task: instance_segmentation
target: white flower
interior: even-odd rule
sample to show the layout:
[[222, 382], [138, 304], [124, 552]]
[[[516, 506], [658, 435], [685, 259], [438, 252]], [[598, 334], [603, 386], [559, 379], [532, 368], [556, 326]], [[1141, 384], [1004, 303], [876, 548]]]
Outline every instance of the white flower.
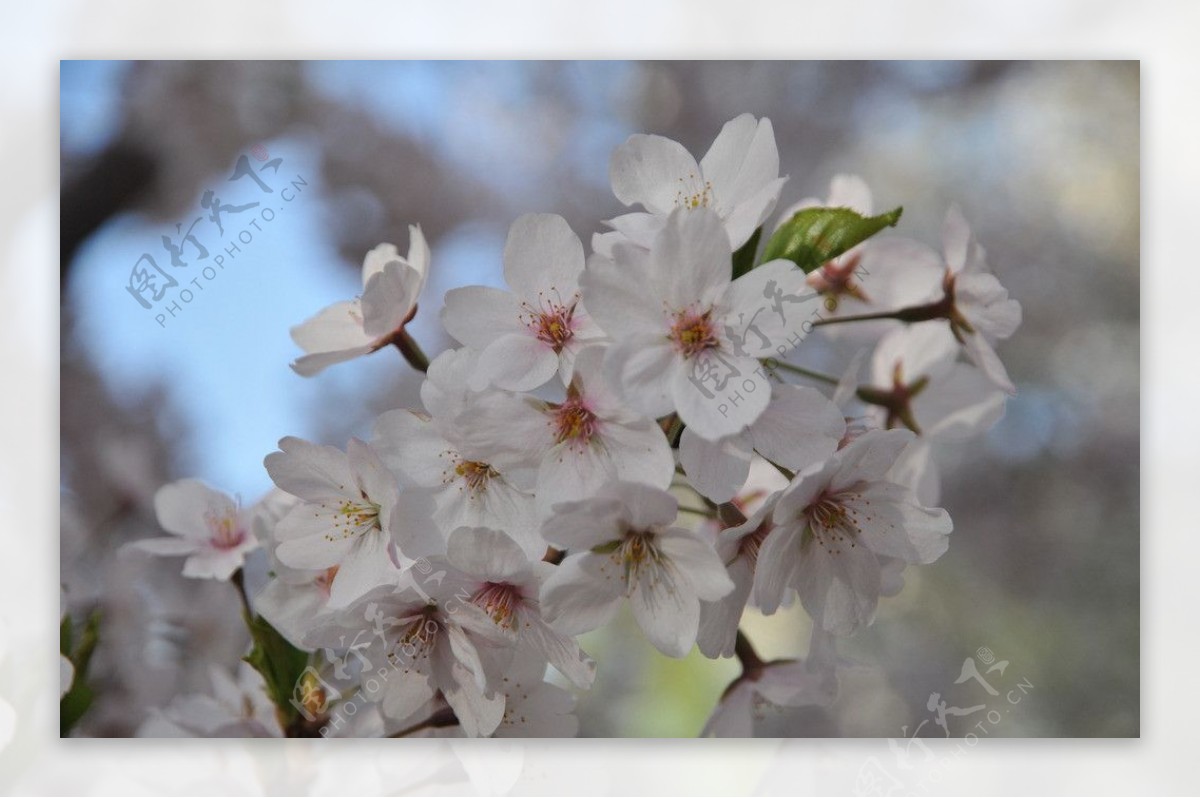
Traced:
[[872, 621], [881, 591], [881, 557], [892, 557], [914, 565], [933, 562], [946, 550], [952, 525], [944, 509], [929, 509], [916, 504], [909, 490], [884, 478], [914, 434], [908, 430], [867, 431], [824, 462], [801, 472], [781, 494], [772, 513], [773, 528], [760, 549], [754, 587], [756, 603], [768, 615], [777, 609], [789, 589], [795, 589], [815, 624], [835, 634], [848, 634]]
[[539, 657], [519, 654], [504, 678], [502, 690], [505, 696], [504, 714], [493, 736], [500, 738], [566, 738], [578, 735], [579, 722], [573, 713], [575, 701], [570, 692], [544, 681], [545, 664]]
[[758, 359], [783, 355], [803, 339], [804, 324], [818, 307], [814, 290], [806, 283], [804, 273], [788, 260], [765, 263], [737, 280], [731, 282], [731, 251], [717, 215], [706, 209], [672, 212], [648, 251], [628, 245], [615, 245], [612, 259], [594, 255], [582, 280], [584, 298], [597, 321], [616, 342], [608, 351], [606, 367], [632, 408], [655, 419], [675, 411], [698, 436], [712, 441], [739, 432], [757, 419], [769, 401], [772, 387]]
[[394, 535], [401, 547], [398, 554], [411, 559], [439, 550], [442, 543], [434, 527], [424, 514], [431, 511], [419, 493], [407, 492], [402, 502], [398, 483], [371, 448], [359, 439], [351, 439], [345, 453], [333, 447], [319, 446], [290, 436], [279, 441], [280, 451], [268, 455], [264, 463], [273, 481], [283, 490], [301, 499], [277, 524], [274, 532], [279, 543], [274, 552], [279, 561], [293, 568], [317, 571], [337, 567], [330, 589], [329, 607], [344, 607], [373, 588], [395, 580], [397, 565], [393, 562], [391, 548]]
[[478, 607], [463, 601], [467, 584], [442, 557], [428, 558], [429, 572], [406, 571], [398, 588], [378, 588], [341, 613], [334, 622], [308, 636], [310, 644], [340, 647], [348, 640], [364, 661], [363, 689], [365, 697], [380, 701], [384, 716], [394, 720], [410, 719], [441, 691], [468, 736], [490, 735], [503, 718], [504, 696], [495, 689], [512, 653], [511, 641]]
[[543, 536], [570, 552], [542, 588], [542, 604], [545, 615], [562, 633], [577, 634], [594, 629], [610, 620], [623, 597], [629, 597], [635, 619], [655, 647], [669, 656], [684, 657], [696, 641], [700, 600], [716, 600], [734, 588], [711, 544], [688, 530], [670, 526], [677, 516], [677, 502], [669, 493], [636, 483], [612, 483], [587, 500], [559, 505], [554, 516], [544, 524]]
[[291, 330], [292, 339], [307, 353], [292, 364], [292, 369], [303, 376], [313, 376], [329, 366], [368, 354], [388, 345], [415, 313], [417, 299], [426, 281], [430, 259], [429, 248], [419, 226], [409, 226], [410, 246], [407, 258], [401, 257], [393, 244], [380, 244], [366, 255], [362, 268], [363, 292], [360, 298], [336, 303]]
[[828, 706], [836, 698], [838, 687], [832, 637], [814, 628], [808, 657], [803, 660], [776, 660], [764, 663], [754, 658], [745, 665], [746, 671], [725, 691], [701, 733], [700, 737], [753, 738], [755, 721], [763, 718], [769, 709], [790, 708], [809, 706]]
[[697, 645], [705, 656], [712, 658], [733, 656], [735, 649], [735, 643], [739, 624], [753, 585], [755, 569], [762, 544], [773, 528], [771, 517], [779, 493], [770, 496], [744, 523], [718, 531], [715, 546], [717, 554], [725, 565], [727, 574], [734, 586], [733, 590], [714, 601], [701, 601]]
[[504, 275], [511, 292], [479, 285], [453, 289], [446, 293], [442, 321], [450, 335], [481, 354], [471, 380], [471, 387], [477, 390], [493, 385], [507, 390], [522, 391], [537, 389], [559, 374], [565, 384], [571, 380], [576, 356], [582, 348], [602, 337], [580, 302], [578, 279], [584, 268], [583, 246], [562, 217], [549, 214], [531, 214], [519, 217], [510, 229], [504, 253]]
[[726, 503], [741, 490], [749, 474], [753, 453], [757, 452], [768, 460], [792, 471], [797, 471], [832, 454], [845, 431], [845, 422], [837, 406], [811, 386], [773, 385], [770, 401], [759, 417], [744, 432], [716, 441], [707, 441], [688, 428], [683, 431], [679, 447], [680, 463], [694, 488], [713, 502]]
[[151, 715], [136, 732], [138, 737], [206, 737], [217, 738], [240, 737], [281, 737], [282, 733], [274, 704], [267, 695], [261, 675], [246, 663], [240, 663], [237, 681], [225, 671], [215, 666], [210, 667], [209, 673], [213, 689], [213, 695], [201, 694], [187, 695], [175, 698], [167, 708], [152, 710]]
[[505, 468], [486, 460], [483, 451], [471, 446], [464, 433], [462, 415], [467, 398], [466, 380], [477, 358], [467, 349], [443, 353], [431, 363], [421, 394], [429, 416], [406, 410], [389, 411], [377, 418], [371, 443], [389, 468], [420, 486], [432, 489], [436, 508], [434, 520], [445, 534], [461, 526], [500, 529], [510, 534], [530, 556], [541, 557], [547, 546], [538, 534], [531, 467]]
[[554, 503], [585, 498], [612, 479], [635, 481], [662, 488], [669, 486], [674, 470], [674, 458], [662, 429], [653, 421], [630, 410], [611, 389], [599, 366], [604, 352], [598, 347], [591, 347], [579, 355], [577, 371], [562, 403], [547, 402], [532, 397], [497, 391], [480, 394], [463, 415], [464, 440], [479, 457], [501, 470], [524, 467], [536, 468], [536, 500], [539, 513], [544, 519]]
[[756, 120], [751, 114], [743, 114], [726, 123], [699, 165], [680, 143], [657, 135], [633, 135], [614, 152], [610, 164], [610, 176], [615, 197], [626, 205], [641, 204], [648, 213], [634, 212], [609, 221], [614, 229], [641, 246], [649, 246], [667, 215], [676, 209], [709, 208], [718, 215], [733, 251], [742, 246], [774, 209], [786, 177], [779, 177], [779, 157], [770, 119]]
[[233, 498], [194, 479], [184, 479], [162, 486], [155, 495], [155, 509], [159, 524], [173, 536], [147, 539], [127, 544], [128, 548], [163, 556], [187, 556], [183, 570], [185, 577], [227, 580], [243, 563], [247, 553], [257, 548], [259, 543], [251, 531], [252, 511], [242, 512]]
[[947, 214], [943, 227], [943, 244], [946, 270], [943, 282], [943, 300], [948, 306], [949, 330], [957, 341], [963, 345], [969, 358], [999, 387], [1012, 396], [1016, 390], [993, 347], [995, 342], [1010, 337], [1020, 325], [1022, 317], [1021, 304], [1008, 297], [1008, 292], [988, 270], [983, 247], [976, 242], [959, 208], [953, 205]]
[[519, 648], [531, 650], [582, 689], [590, 686], [594, 678], [595, 664], [582, 654], [576, 640], [554, 630], [542, 619], [539, 598], [542, 581], [557, 569], [542, 560], [531, 561], [516, 543], [501, 531], [469, 528], [456, 529], [450, 536], [446, 559], [466, 577], [468, 602], [479, 608], [501, 631], [513, 635]]

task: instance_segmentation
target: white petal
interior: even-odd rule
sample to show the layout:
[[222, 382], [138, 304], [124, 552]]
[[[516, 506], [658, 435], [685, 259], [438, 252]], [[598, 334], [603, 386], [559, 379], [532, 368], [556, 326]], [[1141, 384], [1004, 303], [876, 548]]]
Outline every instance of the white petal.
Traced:
[[371, 344], [374, 339], [363, 330], [361, 314], [356, 302], [344, 301], [325, 308], [313, 317], [291, 329], [290, 333], [293, 341], [307, 353], [323, 353], [360, 348]]
[[786, 384], [773, 386], [771, 402], [747, 432], [757, 451], [767, 459], [794, 471], [800, 470], [833, 454], [845, 431], [845, 421], [838, 407], [813, 387]]
[[372, 353], [376, 348], [369, 344], [353, 348], [307, 355], [298, 358], [290, 365], [294, 372], [301, 376], [313, 376], [322, 371], [329, 366], [344, 362]]
[[185, 479], [164, 485], [156, 492], [154, 501], [157, 520], [166, 531], [197, 541], [207, 541], [212, 534], [207, 522], [206, 517], [220, 518], [237, 517], [237, 507], [230, 497], [194, 479]]
[[771, 385], [757, 360], [729, 355], [714, 349], [702, 352], [691, 358], [686, 369], [676, 371], [671, 385], [673, 401], [681, 419], [699, 436], [708, 440], [716, 440], [738, 433], [756, 421], [770, 401]]
[[455, 465], [453, 447], [439, 434], [430, 420], [421, 417], [409, 410], [393, 410], [380, 415], [375, 422], [371, 444], [387, 467], [392, 471], [416, 484], [428, 487], [441, 486], [448, 471], [452, 471]]
[[613, 152], [609, 172], [614, 194], [619, 201], [626, 205], [641, 204], [652, 213], [663, 214], [670, 212], [682, 198], [703, 192], [704, 188], [700, 167], [683, 146], [662, 136], [637, 134], [632, 136]]
[[873, 211], [873, 201], [872, 194], [866, 182], [859, 175], [839, 174], [833, 177], [831, 181], [829, 196], [826, 204], [831, 207], [846, 207], [864, 215], [870, 215]]
[[891, 483], [882, 482], [869, 486], [853, 504], [857, 510], [856, 516], [863, 541], [877, 554], [903, 560], [910, 564], [928, 564], [938, 559], [948, 549], [948, 537], [954, 527], [949, 516], [942, 508], [924, 508], [915, 504], [908, 488]]
[[621, 575], [606, 556], [587, 553], [568, 556], [542, 586], [540, 599], [543, 615], [553, 628], [564, 634], [574, 635], [593, 630], [609, 622], [617, 611], [624, 586]]
[[812, 541], [806, 545], [800, 558], [794, 585], [806, 610], [816, 625], [834, 634], [847, 635], [870, 623], [873, 619], [881, 588], [880, 568], [874, 553], [865, 545], [843, 545], [834, 549], [834, 554]]
[[641, 573], [629, 596], [634, 617], [650, 642], [660, 651], [668, 656], [679, 658], [685, 656], [695, 643], [699, 620], [699, 602], [690, 584], [668, 569], [645, 568]]
[[126, 544], [121, 548], [141, 551], [158, 556], [177, 556], [188, 555], [196, 552], [206, 547], [203, 542], [189, 538], [173, 537], [158, 537], [139, 540]]
[[521, 322], [522, 309], [520, 299], [513, 293], [490, 287], [480, 286], [468, 286], [447, 291], [441, 317], [447, 332], [461, 343], [481, 351], [500, 335], [525, 331], [525, 326]]
[[286, 492], [303, 499], [318, 500], [337, 495], [351, 495], [355, 482], [345, 454], [334, 447], [317, 445], [294, 437], [284, 437], [279, 443], [280, 451], [267, 455], [264, 464], [273, 481]]
[[644, 419], [624, 424], [602, 422], [599, 435], [604, 452], [613, 465], [613, 472], [618, 479], [664, 489], [670, 485], [675, 469], [675, 461], [668, 442], [661, 428], [654, 421]]
[[558, 301], [568, 301], [577, 290], [579, 277], [584, 267], [584, 250], [581, 242], [563, 217], [552, 214], [527, 214], [518, 218], [510, 228], [504, 252], [504, 273], [508, 285], [528, 302], [538, 308], [541, 296]]
[[651, 279], [660, 286], [662, 300], [666, 302], [669, 311], [673, 312], [692, 306], [702, 311], [714, 301], [730, 282], [732, 248], [720, 218], [715, 212], [702, 208], [693, 210], [680, 209], [672, 212], [654, 241], [651, 251]]
[[1017, 392], [1003, 364], [992, 347], [980, 333], [966, 334], [964, 340], [965, 348], [969, 357], [993, 383], [1009, 395], [1015, 396]]
[[735, 588], [727, 595], [715, 601], [702, 601], [700, 607], [701, 612], [697, 638], [697, 644], [703, 654], [709, 658], [729, 657], [734, 654], [737, 630], [753, 583], [754, 571], [746, 558], [740, 558], [728, 567], [728, 573]]
[[805, 325], [823, 308], [820, 296], [808, 282], [805, 273], [788, 260], [776, 260], [761, 265], [729, 284], [718, 304], [727, 310], [722, 320], [726, 336], [739, 354], [761, 358], [782, 357], [806, 337]]
[[698, 598], [708, 601], [719, 599], [733, 590], [734, 586], [726, 571], [725, 565], [717, 555], [712, 543], [702, 539], [695, 533], [677, 528], [670, 528], [656, 537], [656, 545], [677, 571], [692, 587], [693, 592]]
[[555, 631], [534, 613], [527, 611], [522, 619], [521, 639], [528, 642], [545, 660], [579, 688], [586, 689], [594, 682], [596, 666], [592, 660], [581, 652], [579, 645], [573, 638]]
[[806, 525], [791, 523], [776, 526], [767, 536], [761, 547], [755, 572], [753, 589], [755, 603], [765, 615], [774, 613], [782, 603], [789, 589], [793, 587], [799, 564], [801, 534]]
[[951, 272], [956, 273], [962, 271], [967, 259], [968, 251], [972, 243], [972, 236], [971, 231], [958, 205], [954, 204], [950, 207], [944, 220], [942, 229], [943, 247], [946, 263]]
[[741, 490], [749, 474], [753, 451], [748, 437], [743, 434], [734, 435], [715, 441], [706, 441], [689, 428], [685, 428], [680, 439], [679, 451], [680, 463], [694, 488], [713, 502], [722, 503], [729, 501]]
[[747, 113], [739, 116], [725, 124], [700, 163], [705, 179], [711, 182], [714, 196], [721, 208], [728, 210], [759, 192], [763, 186], [779, 178], [779, 157], [771, 122], [765, 118], [760, 121]]
[[754, 697], [753, 684], [747, 680], [739, 683], [721, 698], [701, 733], [700, 737], [735, 738], [753, 738], [753, 707]]
[[530, 570], [529, 560], [522, 550], [510, 536], [500, 531], [482, 528], [458, 528], [450, 534], [446, 555], [451, 564], [470, 575], [486, 581], [503, 582], [512, 580]]
[[399, 573], [389, 557], [387, 549], [390, 537], [377, 530], [366, 533], [360, 537], [353, 551], [343, 559], [331, 584], [328, 605], [331, 609], [343, 608], [375, 588], [394, 582]]
[[482, 390], [491, 385], [510, 391], [532, 391], [552, 380], [559, 368], [559, 357], [553, 348], [526, 330], [500, 335], [481, 352], [476, 370], [467, 383], [474, 390]]
[[417, 294], [423, 283], [422, 275], [404, 263], [394, 261], [387, 264], [382, 271], [372, 276], [365, 286], [361, 301], [364, 331], [375, 339], [397, 330], [407, 319], [417, 302]]
[[674, 409], [672, 386], [676, 375], [686, 368], [682, 360], [663, 335], [648, 335], [629, 338], [607, 349], [604, 367], [613, 383], [620, 386], [622, 396], [631, 408], [644, 415], [655, 418], [668, 414]]

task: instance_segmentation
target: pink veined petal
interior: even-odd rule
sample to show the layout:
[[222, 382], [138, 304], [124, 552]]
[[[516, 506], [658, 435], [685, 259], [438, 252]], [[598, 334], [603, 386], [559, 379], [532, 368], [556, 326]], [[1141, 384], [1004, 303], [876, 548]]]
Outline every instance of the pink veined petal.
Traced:
[[305, 355], [295, 360], [291, 365], [292, 370], [299, 375], [305, 377], [314, 376], [330, 366], [339, 363], [346, 362], [371, 353], [375, 351], [375, 347], [370, 344], [349, 349]]
[[618, 610], [624, 584], [607, 556], [588, 553], [568, 556], [542, 586], [540, 599], [543, 615], [553, 628], [562, 633], [573, 635], [593, 630], [609, 622]]
[[518, 392], [531, 391], [549, 382], [558, 371], [559, 357], [552, 347], [525, 331], [501, 335], [482, 351], [475, 373], [470, 377], [468, 385], [474, 390], [482, 390], [492, 385], [507, 390]]
[[451, 564], [468, 574], [484, 581], [504, 582], [520, 576], [531, 569], [528, 557], [510, 536], [501, 531], [483, 528], [459, 528], [450, 533], [447, 548], [447, 558]]
[[678, 528], [669, 528], [657, 536], [656, 545], [678, 574], [689, 583], [695, 596], [706, 601], [712, 601], [723, 597], [735, 588], [711, 542], [702, 539], [695, 533]]
[[207, 520], [210, 516], [215, 520], [228, 517], [236, 517], [237, 511], [236, 505], [230, 497], [194, 479], [184, 479], [163, 486], [156, 492], [154, 501], [156, 514], [159, 524], [168, 532], [198, 541], [207, 541], [213, 533]]
[[690, 583], [680, 579], [678, 573], [664, 568], [646, 568], [632, 586], [629, 596], [634, 617], [652, 645], [665, 655], [678, 658], [685, 656], [694, 645], [699, 623], [699, 602]]
[[689, 360], [686, 368], [675, 372], [671, 386], [673, 403], [681, 418], [697, 435], [708, 440], [717, 440], [740, 432], [757, 420], [770, 400], [772, 386], [757, 360], [708, 349]]
[[715, 441], [706, 441], [689, 428], [685, 428], [680, 439], [679, 452], [680, 462], [693, 487], [708, 499], [719, 504], [730, 501], [741, 489], [749, 475], [751, 460], [754, 452], [746, 434], [738, 434]]
[[700, 167], [683, 146], [672, 140], [656, 135], [635, 134], [615, 150], [610, 161], [609, 172], [614, 194], [619, 201], [626, 205], [640, 204], [653, 214], [665, 214], [690, 197], [704, 192], [704, 185]]
[[361, 303], [364, 331], [374, 338], [379, 338], [396, 330], [405, 322], [416, 304], [419, 291], [423, 282], [422, 275], [405, 263], [394, 261], [387, 264], [382, 271], [372, 276], [364, 288]]
[[357, 303], [352, 301], [344, 301], [328, 306], [306, 321], [290, 329], [292, 340], [307, 353], [314, 354], [354, 349], [370, 345], [374, 339], [363, 330], [361, 313]]
[[316, 500], [338, 495], [347, 495], [346, 491], [352, 491], [355, 482], [346, 455], [335, 447], [317, 445], [289, 435], [279, 441], [280, 451], [269, 454], [263, 462], [275, 484], [292, 495], [305, 499]]
[[543, 297], [557, 301], [568, 301], [578, 288], [578, 281], [584, 267], [584, 250], [581, 242], [563, 217], [553, 214], [527, 214], [518, 218], [510, 228], [503, 256], [505, 278], [511, 289], [536, 308]]
[[523, 312], [520, 299], [513, 293], [496, 288], [481, 286], [469, 286], [447, 290], [441, 319], [448, 333], [461, 343], [477, 350], [483, 350], [499, 336], [526, 331], [520, 319]]

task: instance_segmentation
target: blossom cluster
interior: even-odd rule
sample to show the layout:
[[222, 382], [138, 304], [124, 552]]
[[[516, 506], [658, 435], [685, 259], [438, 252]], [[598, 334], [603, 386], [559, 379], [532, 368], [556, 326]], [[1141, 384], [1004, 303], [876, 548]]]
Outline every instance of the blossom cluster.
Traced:
[[[446, 292], [440, 321], [459, 345], [428, 362], [408, 331], [432, 258], [420, 227], [410, 227], [408, 253], [382, 243], [364, 259], [362, 296], [330, 306], [291, 331], [304, 353], [292, 366], [302, 376], [392, 346], [424, 374], [420, 407], [392, 409], [376, 419], [370, 433], [339, 448], [288, 437], [264, 461], [276, 490], [250, 509], [193, 479], [164, 486], [157, 497], [158, 518], [170, 536], [134, 544], [154, 554], [187, 555], [184, 576], [238, 580], [246, 555], [266, 557], [270, 578], [247, 599], [256, 645], [242, 676], [214, 675], [218, 698], [166, 709], [150, 728], [178, 733], [368, 735], [573, 735], [573, 692], [590, 688], [598, 667], [576, 638], [608, 623], [625, 602], [647, 640], [665, 656], [738, 657], [743, 672], [722, 696], [704, 733], [747, 737], [766, 708], [830, 704], [837, 695], [837, 641], [873, 622], [880, 598], [899, 591], [905, 566], [931, 564], [946, 551], [952, 521], [939, 504], [934, 445], [941, 439], [979, 435], [998, 420], [1014, 387], [993, 348], [1020, 324], [1020, 308], [995, 278], [959, 209], [946, 214], [941, 252], [879, 230], [867, 185], [857, 177], [837, 176], [826, 199], [801, 200], [769, 226], [785, 184], [771, 122], [746, 114], [729, 121], [699, 162], [682, 145], [657, 135], [634, 135], [614, 152], [610, 168], [613, 193], [630, 210], [585, 245], [561, 216], [529, 213], [512, 223], [502, 257], [506, 289], [470, 285]], [[768, 615], [798, 602], [812, 619], [812, 646], [806, 659], [763, 661], [738, 626], [748, 606]], [[810, 334], [858, 352], [838, 375], [826, 376], [787, 361]], [[279, 676], [279, 649], [293, 656], [295, 684], [272, 684]]]

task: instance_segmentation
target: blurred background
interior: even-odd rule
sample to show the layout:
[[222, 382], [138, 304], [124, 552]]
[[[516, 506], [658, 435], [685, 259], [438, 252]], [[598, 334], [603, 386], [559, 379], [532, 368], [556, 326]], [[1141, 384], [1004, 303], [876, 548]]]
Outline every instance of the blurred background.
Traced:
[[[938, 246], [941, 216], [952, 201], [962, 205], [1002, 282], [1024, 306], [1025, 324], [999, 351], [1021, 393], [987, 437], [942, 452], [943, 501], [956, 523], [949, 553], [931, 567], [907, 572], [905, 592], [883, 602], [877, 623], [842, 647], [853, 662], [831, 711], [777, 713], [759, 727], [765, 735], [941, 736], [929, 697], [974, 713], [950, 720], [951, 733], [999, 736], [1131, 736], [1139, 732], [1139, 215], [1139, 74], [1136, 62], [619, 62], [261, 62], [61, 63], [62, 243], [61, 481], [63, 605], [78, 617], [98, 606], [105, 618], [92, 670], [98, 698], [77, 733], [124, 737], [178, 693], [207, 691], [209, 664], [234, 668], [245, 643], [231, 586], [184, 580], [176, 567], [116, 552], [128, 540], [158, 534], [151, 499], [161, 483], [192, 475], [252, 503], [271, 486], [261, 461], [288, 434], [341, 446], [385, 409], [417, 405], [419, 380], [390, 349], [304, 381], [287, 367], [298, 352], [287, 330], [326, 305], [359, 293], [361, 256], [381, 240], [407, 248], [407, 224], [420, 222], [433, 247], [434, 266], [412, 332], [431, 354], [450, 344], [436, 321], [444, 290], [467, 283], [502, 284], [500, 256], [507, 227], [522, 212], [559, 212], [586, 241], [622, 208], [608, 189], [608, 156], [631, 132], [660, 132], [701, 155], [725, 121], [744, 111], [772, 118], [787, 182], [779, 206], [826, 193], [832, 175], [852, 171], [871, 184], [878, 207], [905, 206], [899, 233]], [[583, 641], [602, 666], [597, 685], [579, 700], [583, 735], [695, 736], [737, 668], [731, 661], [662, 658], [622, 619]], [[213, 256], [236, 244], [221, 270], [161, 323], [127, 291], [131, 270], [147, 252], [167, 274], [173, 271], [163, 237], [181, 245], [191, 223], [203, 215], [195, 230]], [[806, 651], [807, 623], [798, 613], [746, 620], [761, 654], [788, 657]], [[989, 654], [1007, 666], [985, 676], [999, 697], [960, 677], [969, 656], [984, 666]], [[262, 205], [223, 215], [224, 234], [216, 237], [201, 201], [209, 191], [229, 206]], [[229, 179], [242, 155], [272, 194], [248, 177]], [[797, 360], [823, 357], [817, 340]], [[1004, 698], [1023, 681], [1019, 704]]]

